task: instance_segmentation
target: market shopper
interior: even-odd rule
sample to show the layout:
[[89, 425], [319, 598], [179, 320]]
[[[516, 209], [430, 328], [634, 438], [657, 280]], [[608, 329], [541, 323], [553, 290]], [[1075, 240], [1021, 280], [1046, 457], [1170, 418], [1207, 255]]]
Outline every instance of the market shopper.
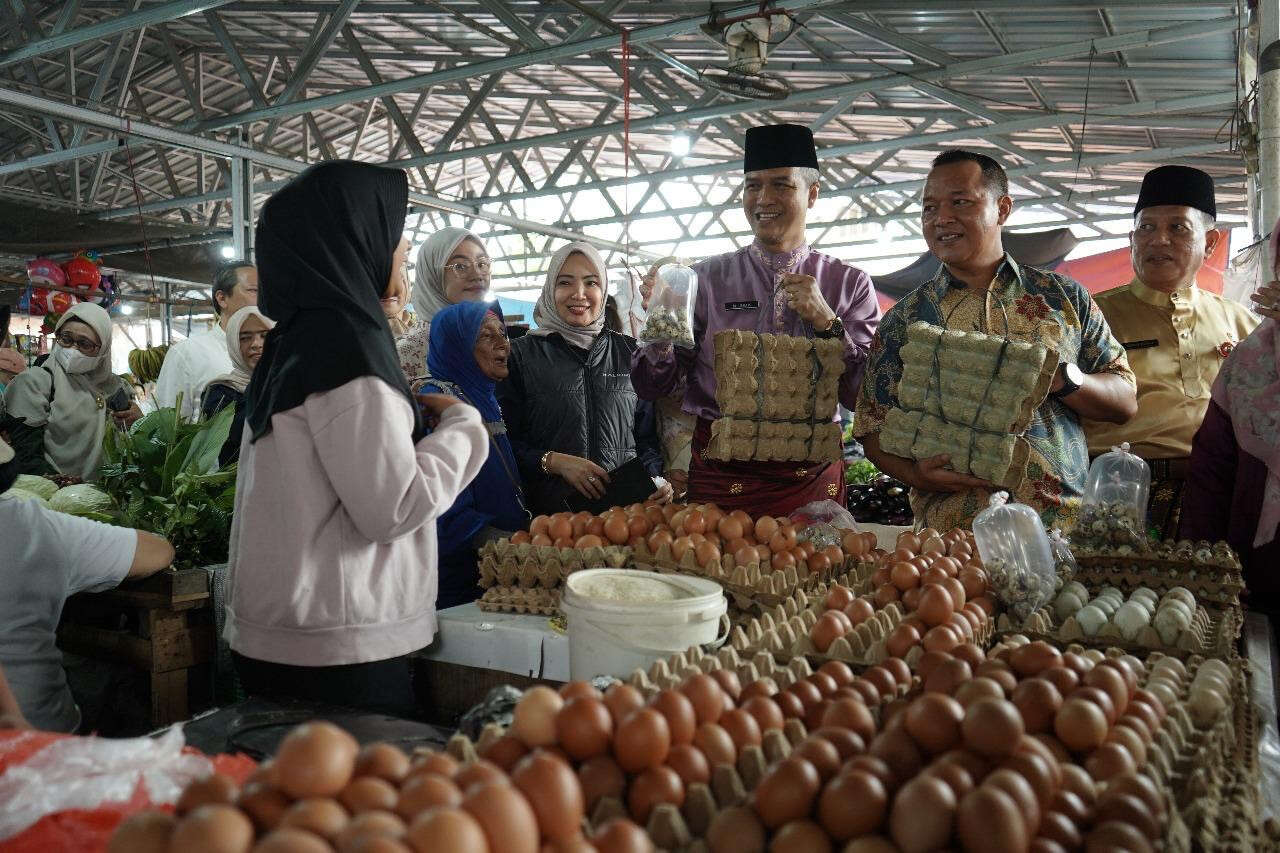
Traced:
[[916, 460], [890, 454], [881, 449], [879, 436], [889, 410], [899, 406], [898, 386], [903, 374], [902, 351], [910, 324], [922, 321], [950, 330], [974, 331], [1047, 346], [1058, 351], [1060, 360], [1047, 397], [1040, 403], [1024, 435], [1031, 449], [1021, 487], [1011, 490], [1015, 499], [1037, 508], [1047, 525], [1070, 513], [1083, 492], [1088, 463], [1081, 417], [1124, 423], [1136, 411], [1134, 380], [1122, 346], [1116, 341], [1099, 309], [1082, 285], [1065, 276], [1017, 264], [1002, 248], [1001, 229], [1013, 209], [1006, 174], [997, 162], [983, 154], [954, 150], [935, 157], [922, 194], [921, 224], [926, 243], [943, 264], [936, 278], [916, 288], [887, 312], [876, 333], [854, 419], [854, 436], [863, 443], [867, 458], [887, 474], [909, 485], [916, 524], [942, 530], [969, 525], [976, 513], [986, 507], [989, 494], [998, 486], [950, 469], [947, 456]]
[[[9, 497], [0, 499], [0, 578], [0, 663], [25, 720], [36, 729], [74, 733], [80, 724], [80, 711], [72, 697], [56, 643], [56, 631], [64, 604], [72, 594], [114, 588], [127, 578], [144, 578], [172, 564], [175, 551], [165, 539], [146, 532], [104, 524], [50, 510], [34, 500]], [[14, 450], [0, 438], [0, 494], [9, 489], [21, 472]], [[6, 714], [5, 689], [0, 678], [0, 728]]]
[[1197, 287], [1196, 276], [1222, 236], [1215, 228], [1216, 207], [1213, 180], [1206, 172], [1188, 166], [1166, 165], [1146, 173], [1134, 210], [1134, 226], [1129, 235], [1134, 278], [1129, 284], [1095, 295], [1095, 300], [1126, 354], [1137, 381], [1137, 415], [1124, 425], [1085, 420], [1091, 456], [1099, 455], [1124, 442], [1150, 465], [1152, 477], [1148, 524], [1159, 538], [1175, 537], [1193, 437], [1205, 417], [1214, 380], [1230, 350], [1256, 327], [1258, 320], [1244, 305]]
[[209, 380], [233, 370], [227, 349], [226, 327], [230, 317], [242, 307], [258, 304], [258, 269], [246, 260], [234, 260], [220, 266], [215, 273], [211, 298], [216, 323], [172, 345], [166, 353], [153, 393], [153, 399], [158, 407], [177, 407], [181, 398], [180, 418], [191, 421], [199, 415], [203, 393]]
[[[566, 510], [565, 498], [575, 492], [589, 498], [602, 498], [609, 484], [609, 472], [639, 456], [649, 476], [660, 477], [662, 462], [651, 408], [640, 406], [629, 372], [635, 340], [604, 328], [606, 267], [596, 248], [584, 242], [571, 242], [557, 251], [550, 261], [543, 289], [533, 312], [538, 328], [512, 344], [507, 377], [497, 388], [532, 513], [553, 513]], [[666, 502], [671, 498], [671, 486], [663, 480], [650, 498]]]
[[404, 373], [415, 391], [426, 378], [426, 367], [429, 348], [430, 327], [434, 316], [450, 304], [484, 301], [490, 285], [491, 263], [482, 241], [471, 230], [455, 227], [446, 227], [432, 234], [419, 249], [415, 265], [415, 278], [412, 290], [412, 301], [415, 317], [413, 323], [397, 341], [397, 349]]
[[267, 333], [276, 325], [255, 306], [247, 306], [238, 310], [228, 321], [226, 330], [227, 350], [233, 367], [230, 373], [214, 378], [206, 388], [201, 407], [203, 418], [210, 418], [229, 405], [236, 409], [230, 432], [219, 456], [220, 464], [224, 466], [238, 458], [243, 430], [245, 394], [254, 370], [262, 354]]
[[112, 323], [106, 311], [94, 303], [79, 303], [65, 312], [55, 327], [52, 357], [16, 376], [6, 389], [4, 414], [0, 419], [0, 429], [16, 453], [20, 473], [60, 475], [86, 481], [96, 479], [101, 460], [104, 433], [113, 425], [125, 429], [142, 416], [128, 383], [111, 372]]
[[249, 387], [230, 542], [225, 636], [247, 693], [371, 708], [400, 715], [415, 714], [408, 655], [430, 644], [436, 629], [437, 551], [435, 523], [478, 472], [487, 456], [488, 436], [476, 409], [438, 394], [418, 398], [435, 428], [428, 436], [399, 363], [380, 301], [394, 286], [394, 253], [402, 235], [409, 193], [404, 172], [350, 161], [328, 161], [309, 168], [267, 199], [259, 218], [255, 237], [263, 276], [262, 310], [276, 321]]
[[812, 132], [804, 126], [784, 124], [750, 128], [745, 139], [743, 209], [755, 237], [751, 246], [695, 264], [699, 282], [694, 321], [694, 349], [661, 344], [640, 347], [632, 363], [632, 380], [643, 399], [659, 401], [687, 380], [682, 409], [698, 419], [693, 437], [688, 480], [690, 501], [715, 501], [720, 507], [781, 516], [811, 501], [829, 499], [844, 503], [843, 463], [797, 464], [793, 462], [715, 461], [702, 455], [711, 435], [711, 423], [721, 415], [716, 400], [714, 335], [725, 329], [843, 340], [846, 368], [839, 385], [839, 400], [849, 407], [855, 403], [870, 343], [881, 312], [868, 274], [814, 249], [805, 240], [806, 215], [819, 196], [818, 162]]
[[489, 436], [490, 452], [478, 474], [437, 521], [440, 577], [436, 606], [438, 611], [474, 600], [482, 593], [478, 585], [477, 549], [485, 543], [527, 528], [532, 518], [525, 505], [518, 468], [496, 393], [496, 384], [507, 377], [510, 347], [501, 310], [496, 303], [463, 302], [443, 308], [432, 320], [431, 339], [433, 343], [428, 360], [430, 379], [421, 386], [422, 393], [446, 394], [478, 409]]

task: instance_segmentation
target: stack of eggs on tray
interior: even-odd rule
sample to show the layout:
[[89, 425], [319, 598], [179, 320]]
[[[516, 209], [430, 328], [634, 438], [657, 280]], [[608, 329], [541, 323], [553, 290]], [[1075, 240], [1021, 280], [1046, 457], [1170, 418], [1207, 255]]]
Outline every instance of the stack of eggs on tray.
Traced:
[[1060, 621], [1074, 616], [1084, 636], [1095, 636], [1106, 622], [1113, 623], [1125, 639], [1132, 640], [1148, 625], [1153, 625], [1161, 640], [1168, 645], [1174, 645], [1181, 632], [1189, 628], [1196, 611], [1196, 601], [1191, 592], [1183, 587], [1174, 587], [1162, 597], [1148, 587], [1141, 587], [1133, 591], [1127, 600], [1116, 587], [1103, 587], [1096, 597], [1089, 599], [1087, 589], [1076, 581], [1064, 586], [1054, 602], [1054, 613]]

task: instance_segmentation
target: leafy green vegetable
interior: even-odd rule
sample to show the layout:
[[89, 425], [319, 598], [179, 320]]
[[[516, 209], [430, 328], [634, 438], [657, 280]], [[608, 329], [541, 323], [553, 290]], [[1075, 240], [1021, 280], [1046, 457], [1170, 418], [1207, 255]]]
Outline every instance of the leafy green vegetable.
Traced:
[[849, 485], [862, 485], [872, 482], [880, 473], [878, 468], [868, 460], [864, 459], [848, 465], [845, 470], [845, 482]]
[[96, 486], [88, 484], [76, 484], [57, 490], [48, 502], [50, 508], [62, 513], [114, 524], [117, 515], [115, 503], [109, 495]]
[[47, 478], [41, 476], [28, 474], [20, 474], [11, 488], [22, 490], [38, 496], [47, 501], [59, 490], [57, 484]]
[[230, 431], [235, 412], [233, 406], [227, 406], [210, 419], [192, 424], [181, 421], [175, 408], [160, 409], [139, 419], [127, 433], [108, 429], [104, 445], [104, 463], [99, 474], [99, 484], [121, 508], [121, 524], [155, 533], [169, 539], [177, 553], [175, 568], [197, 567], [226, 562], [237, 466], [219, 467], [218, 455]]

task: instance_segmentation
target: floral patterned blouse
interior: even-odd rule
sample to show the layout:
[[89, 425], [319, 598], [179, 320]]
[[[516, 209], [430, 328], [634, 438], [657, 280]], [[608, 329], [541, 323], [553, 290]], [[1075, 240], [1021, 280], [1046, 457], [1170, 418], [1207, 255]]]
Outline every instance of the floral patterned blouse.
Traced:
[[427, 362], [430, 324], [414, 319], [401, 334], [395, 336], [396, 350], [404, 373], [412, 391], [416, 393], [428, 378]]
[[[904, 369], [899, 350], [906, 344], [908, 326], [917, 320], [959, 331], [976, 331], [1044, 345], [1059, 351], [1062, 360], [1076, 363], [1085, 374], [1113, 372], [1135, 382], [1123, 348], [1111, 332], [1098, 306], [1080, 283], [1058, 274], [1020, 265], [1006, 255], [986, 293], [978, 293], [952, 277], [944, 266], [934, 279], [911, 292], [886, 313], [871, 344], [867, 370], [855, 412], [854, 435], [859, 439], [881, 430], [889, 409], [898, 406], [898, 386]], [[1024, 482], [1012, 497], [1037, 509], [1046, 525], [1070, 526], [1084, 489], [1089, 462], [1087, 441], [1077, 413], [1058, 400], [1048, 396], [1037, 409], [1024, 435], [1031, 449]], [[910, 496], [916, 524], [946, 531], [959, 526], [968, 527], [976, 514], [987, 506], [989, 492], [980, 489], [957, 493], [921, 493], [913, 489]]]

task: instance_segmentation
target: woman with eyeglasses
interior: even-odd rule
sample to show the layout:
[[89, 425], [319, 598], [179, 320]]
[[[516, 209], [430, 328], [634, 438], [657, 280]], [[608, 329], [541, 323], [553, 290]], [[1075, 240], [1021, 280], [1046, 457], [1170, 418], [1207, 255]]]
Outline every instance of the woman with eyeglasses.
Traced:
[[397, 338], [397, 350], [405, 375], [413, 389], [417, 390], [428, 377], [427, 365], [431, 322], [437, 313], [452, 304], [483, 301], [490, 286], [491, 263], [483, 244], [473, 232], [463, 228], [447, 227], [432, 234], [418, 251], [415, 267], [415, 279], [412, 289], [412, 302], [415, 318]]
[[220, 464], [224, 466], [238, 459], [243, 431], [245, 394], [254, 369], [261, 357], [267, 333], [275, 324], [255, 306], [247, 306], [235, 312], [228, 320], [226, 330], [227, 349], [233, 368], [231, 373], [214, 378], [205, 389], [201, 407], [203, 418], [209, 419], [228, 406], [234, 406], [235, 413], [230, 432], [219, 455]]
[[[652, 408], [641, 404], [632, 386], [629, 365], [636, 340], [605, 328], [606, 266], [598, 251], [586, 242], [573, 242], [560, 249], [551, 259], [543, 289], [534, 311], [535, 329], [512, 345], [508, 378], [499, 385], [498, 394], [533, 512], [542, 515], [566, 510], [566, 498], [576, 493], [590, 499], [602, 499], [609, 485], [609, 472], [639, 456], [651, 478], [661, 475], [662, 463]], [[655, 500], [670, 501], [672, 487], [664, 481], [650, 497]]]
[[103, 438], [109, 423], [125, 429], [143, 415], [132, 399], [132, 388], [111, 370], [112, 323], [106, 311], [96, 304], [80, 303], [68, 310], [56, 324], [52, 353], [44, 363], [18, 374], [8, 386], [4, 394], [5, 414], [0, 420], [0, 432], [6, 433], [17, 457], [20, 473], [54, 474], [89, 482], [96, 479], [101, 460]]
[[532, 518], [525, 505], [520, 475], [495, 390], [497, 382], [507, 377], [510, 345], [499, 305], [482, 302], [463, 302], [443, 308], [432, 320], [432, 346], [428, 359], [430, 378], [421, 388], [422, 392], [444, 394], [474, 406], [480, 413], [489, 436], [490, 453], [479, 473], [436, 524], [440, 556], [440, 579], [436, 608], [441, 610], [475, 600], [482, 593], [478, 585], [477, 549], [485, 543], [527, 528]]

